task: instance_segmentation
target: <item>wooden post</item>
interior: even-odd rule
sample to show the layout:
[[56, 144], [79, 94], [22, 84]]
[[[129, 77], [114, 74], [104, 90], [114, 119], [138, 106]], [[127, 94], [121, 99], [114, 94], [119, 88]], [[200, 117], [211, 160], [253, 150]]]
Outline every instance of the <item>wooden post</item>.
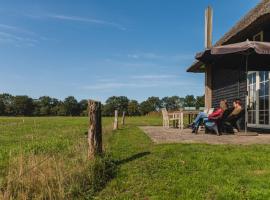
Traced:
[[123, 111], [122, 119], [122, 123], [123, 127], [125, 124], [125, 113], [127, 112]]
[[118, 128], [118, 110], [115, 110], [115, 117], [114, 121], [113, 130], [117, 130]]
[[101, 111], [101, 103], [93, 100], [88, 100], [89, 112], [89, 121], [88, 138], [88, 142], [89, 146], [88, 151], [88, 158], [91, 159], [98, 155], [102, 154], [102, 130]]
[[212, 46], [212, 40], [213, 24], [213, 10], [209, 5], [205, 11], [205, 48], [211, 48]]

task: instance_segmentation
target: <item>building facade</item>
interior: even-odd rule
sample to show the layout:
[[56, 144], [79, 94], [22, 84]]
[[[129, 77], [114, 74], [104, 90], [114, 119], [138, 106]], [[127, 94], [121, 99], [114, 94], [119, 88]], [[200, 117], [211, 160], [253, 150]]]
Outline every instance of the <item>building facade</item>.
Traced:
[[[270, 65], [269, 67], [269, 71], [248, 71], [248, 78], [247, 82], [245, 72], [233, 67], [233, 66], [228, 69], [219, 67], [218, 64], [206, 65], [200, 62], [196, 62], [186, 71], [197, 73], [205, 73], [205, 97], [206, 107], [217, 107], [220, 100], [225, 99], [231, 104], [235, 98], [239, 98], [248, 105], [248, 127], [270, 129], [270, 95], [269, 97], [270, 89], [269, 84], [270, 72]], [[270, 42], [270, 0], [264, 0], [252, 10], [215, 44], [215, 46], [230, 44], [244, 41], [248, 39], [250, 40]], [[245, 97], [246, 92], [248, 92], [248, 97], [246, 101]]]

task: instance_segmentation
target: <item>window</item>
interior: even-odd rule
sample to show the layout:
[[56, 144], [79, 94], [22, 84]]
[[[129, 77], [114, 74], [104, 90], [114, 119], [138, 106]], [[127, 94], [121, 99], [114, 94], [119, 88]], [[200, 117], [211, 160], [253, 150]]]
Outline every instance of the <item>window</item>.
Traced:
[[270, 72], [268, 71], [259, 71], [255, 72], [249, 72], [248, 75], [248, 83], [247, 87], [248, 91], [248, 124], [253, 125], [255, 125], [259, 127], [268, 125], [269, 127], [270, 123], [270, 89], [269, 84], [270, 86]]
[[267, 71], [260, 71], [259, 74], [259, 86], [260, 84], [259, 93], [259, 124], [265, 124], [263, 125], [269, 124], [269, 72]]
[[264, 32], [262, 31], [257, 34], [253, 36], [253, 41], [264, 41]]

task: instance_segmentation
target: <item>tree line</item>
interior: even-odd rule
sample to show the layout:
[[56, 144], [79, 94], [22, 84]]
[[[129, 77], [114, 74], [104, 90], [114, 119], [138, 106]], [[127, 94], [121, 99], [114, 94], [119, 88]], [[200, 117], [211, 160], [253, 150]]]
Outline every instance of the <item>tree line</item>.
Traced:
[[[59, 100], [48, 96], [43, 96], [37, 99], [34, 99], [25, 95], [15, 96], [5, 93], [0, 95], [0, 116], [87, 116], [88, 101], [84, 99], [78, 102], [75, 97], [71, 96], [68, 97], [63, 100]], [[177, 110], [184, 107], [194, 107], [198, 108], [204, 106], [204, 96], [187, 95], [186, 97], [173, 96], [161, 98], [157, 97], [150, 97], [144, 101], [140, 103], [136, 100], [129, 99], [125, 96], [113, 96], [108, 98], [102, 106], [102, 116], [113, 116], [116, 109], [118, 110], [120, 114], [124, 111], [130, 116], [136, 116], [149, 114], [149, 113], [158, 111], [162, 108], [166, 108], [168, 110]]]

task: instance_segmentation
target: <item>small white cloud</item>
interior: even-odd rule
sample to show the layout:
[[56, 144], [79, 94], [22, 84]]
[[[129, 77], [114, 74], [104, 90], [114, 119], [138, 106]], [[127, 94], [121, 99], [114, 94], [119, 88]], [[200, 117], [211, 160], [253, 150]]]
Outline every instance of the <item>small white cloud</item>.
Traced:
[[123, 31], [128, 30], [125, 27], [117, 23], [103, 20], [91, 18], [88, 18], [76, 16], [71, 16], [55, 14], [49, 14], [51, 15], [47, 15], [47, 17], [55, 19], [69, 21], [73, 21], [89, 23], [113, 27]]
[[5, 24], [0, 24], [0, 29], [5, 30], [6, 30], [14, 32], [21, 33], [29, 35], [36, 35], [36, 33], [32, 31], [27, 30], [23, 28], [16, 26], [9, 25]]
[[19, 36], [12, 33], [11, 33], [0, 31], [0, 41], [3, 43], [10, 43], [15, 45], [16, 46], [31, 46], [31, 47], [36, 45], [38, 42], [38, 40], [32, 38]]
[[100, 90], [113, 89], [130, 88], [145, 88], [154, 87], [158, 85], [151, 83], [153, 84], [145, 83], [124, 83], [116, 82], [112, 82], [110, 83], [101, 83], [93, 85], [88, 86], [84, 86], [83, 89], [92, 90]]
[[168, 79], [178, 77], [175, 75], [167, 74], [155, 75], [151, 74], [153, 75], [139, 75], [133, 76], [130, 78], [137, 79], [142, 79], [151, 80], [164, 79]]
[[172, 55], [160, 54], [155, 53], [151, 52], [145, 52], [143, 53], [138, 53], [128, 54], [127, 56], [128, 58], [137, 59], [154, 60], [158, 60], [176, 61], [189, 60], [194, 59], [194, 55], [192, 54], [187, 54], [185, 53]]

